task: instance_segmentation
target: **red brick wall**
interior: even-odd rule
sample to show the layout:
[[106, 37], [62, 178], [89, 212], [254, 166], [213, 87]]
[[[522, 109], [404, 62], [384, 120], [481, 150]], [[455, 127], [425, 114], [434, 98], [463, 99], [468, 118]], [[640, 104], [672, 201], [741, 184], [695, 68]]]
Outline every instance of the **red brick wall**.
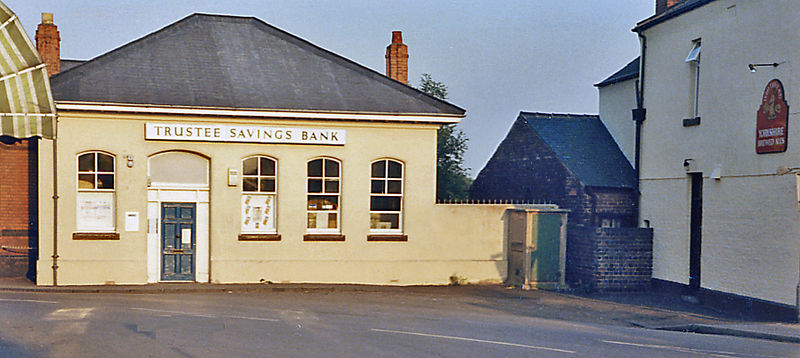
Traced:
[[35, 258], [35, 250], [28, 250], [29, 247], [37, 247], [37, 215], [38, 211], [37, 198], [37, 163], [36, 159], [37, 139], [16, 140], [9, 137], [0, 137], [0, 277], [19, 276], [25, 276], [29, 269], [28, 259]]

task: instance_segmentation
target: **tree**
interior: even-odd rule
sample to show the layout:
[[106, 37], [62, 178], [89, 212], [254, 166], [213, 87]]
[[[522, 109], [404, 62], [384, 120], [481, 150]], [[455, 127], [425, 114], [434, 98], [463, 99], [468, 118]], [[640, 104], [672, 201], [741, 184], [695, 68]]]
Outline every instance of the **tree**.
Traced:
[[[442, 125], [437, 133], [437, 200], [463, 200], [468, 198], [468, 190], [472, 181], [468, 175], [468, 168], [463, 167], [463, 156], [468, 147], [465, 133], [454, 125]], [[430, 74], [421, 74], [419, 90], [439, 99], [447, 100], [447, 87], [442, 82], [434, 81]]]

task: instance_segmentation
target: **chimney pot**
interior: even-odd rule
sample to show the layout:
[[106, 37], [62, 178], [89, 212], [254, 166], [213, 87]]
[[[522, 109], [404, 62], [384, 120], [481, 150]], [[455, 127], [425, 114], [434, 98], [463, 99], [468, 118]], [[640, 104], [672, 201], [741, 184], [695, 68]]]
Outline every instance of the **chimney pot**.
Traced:
[[392, 31], [392, 43], [386, 48], [386, 75], [391, 78], [408, 85], [408, 50], [406, 45], [402, 43], [402, 31]]
[[402, 32], [400, 31], [392, 31], [392, 44], [401, 44], [403, 43], [402, 38]]
[[41, 12], [42, 24], [54, 24], [54, 17], [53, 13], [42, 13]]

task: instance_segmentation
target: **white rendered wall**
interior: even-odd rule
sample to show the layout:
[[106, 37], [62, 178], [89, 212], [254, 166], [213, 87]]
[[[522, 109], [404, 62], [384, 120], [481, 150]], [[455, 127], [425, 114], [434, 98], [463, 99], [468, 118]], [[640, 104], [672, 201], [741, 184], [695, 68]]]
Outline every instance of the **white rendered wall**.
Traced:
[[[796, 182], [793, 175], [775, 176], [777, 166], [800, 167], [800, 127], [797, 123], [800, 104], [800, 73], [797, 67], [799, 52], [800, 2], [787, 0], [734, 1], [719, 0], [657, 25], [645, 31], [647, 46], [645, 61], [645, 103], [647, 119], [643, 126], [641, 174], [642, 178], [642, 220], [649, 220], [654, 228], [654, 278], [688, 284], [689, 238], [689, 183], [682, 164], [686, 158], [694, 159], [691, 170], [704, 173], [701, 287], [791, 305], [795, 304], [800, 262], [800, 215], [798, 211]], [[766, 84], [775, 77], [783, 83], [790, 108], [787, 152], [759, 155], [755, 153], [756, 114]], [[700, 126], [682, 127], [682, 119], [692, 115], [692, 67], [684, 61], [695, 39], [702, 40], [699, 106]], [[760, 67], [756, 73], [749, 72], [747, 64], [781, 62], [779, 67]], [[721, 170], [720, 181], [708, 178], [717, 167]]]
[[601, 119], [629, 162], [633, 162], [634, 158], [635, 142], [635, 124], [632, 118], [632, 109], [636, 107], [635, 78], [609, 85], [599, 88], [599, 114]]

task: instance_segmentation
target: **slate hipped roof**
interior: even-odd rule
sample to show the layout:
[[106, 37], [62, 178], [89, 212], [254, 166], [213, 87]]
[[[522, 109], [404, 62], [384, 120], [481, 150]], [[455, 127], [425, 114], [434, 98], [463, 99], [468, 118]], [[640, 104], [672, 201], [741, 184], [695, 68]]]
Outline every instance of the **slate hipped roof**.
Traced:
[[[417, 114], [463, 116], [466, 110], [430, 96], [252, 17], [193, 14], [171, 25], [84, 63], [70, 68], [51, 78], [53, 96], [58, 101], [73, 101], [208, 107], [226, 107], [256, 109]], [[376, 56], [383, 56], [382, 49], [376, 49]]]
[[600, 88], [630, 79], [635, 78], [639, 76], [640, 58], [641, 57], [637, 57], [621, 69], [616, 72], [604, 80], [594, 85], [599, 88]]
[[585, 186], [621, 188], [633, 188], [635, 178], [633, 169], [606, 128], [601, 121], [598, 115], [520, 112], [519, 118], [524, 120], [529, 126], [547, 145], [556, 155], [568, 170], [573, 173]]

